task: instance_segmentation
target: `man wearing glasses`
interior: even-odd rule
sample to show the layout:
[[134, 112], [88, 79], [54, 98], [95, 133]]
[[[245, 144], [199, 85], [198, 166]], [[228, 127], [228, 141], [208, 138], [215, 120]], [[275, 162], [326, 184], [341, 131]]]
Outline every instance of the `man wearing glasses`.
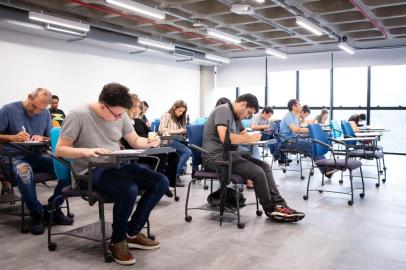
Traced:
[[[0, 162], [3, 170], [10, 179], [8, 153], [17, 150], [12, 145], [7, 143], [13, 142], [34, 141], [47, 141], [52, 127], [50, 114], [47, 108], [51, 99], [51, 94], [49, 90], [42, 88], [38, 88], [29, 94], [27, 100], [15, 102], [3, 106], [0, 110], [0, 143], [6, 143], [3, 147], [3, 152], [0, 158]], [[43, 207], [37, 198], [33, 176], [33, 172], [45, 172], [54, 174], [54, 170], [52, 158], [45, 154], [40, 153], [33, 155], [31, 154], [26, 156], [22, 155], [13, 157], [13, 174], [19, 189], [30, 212], [31, 217], [30, 228], [31, 233], [36, 235], [44, 233], [43, 219], [48, 221], [48, 207]], [[69, 225], [73, 223], [73, 219], [66, 217], [58, 206], [54, 222], [55, 224], [64, 225]], [[61, 194], [61, 190], [67, 183], [59, 181], [52, 196], [48, 199], [48, 206], [55, 197]], [[62, 204], [63, 200], [57, 204]]]
[[[138, 135], [131, 124], [127, 111], [133, 107], [132, 100], [127, 87], [116, 83], [111, 83], [104, 86], [99, 96], [99, 101], [73, 109], [66, 118], [62, 127], [61, 134], [56, 149], [56, 155], [74, 160], [72, 161], [73, 170], [78, 174], [87, 174], [88, 162], [100, 162], [107, 161], [99, 156], [113, 151], [120, 150], [120, 139], [124, 138], [133, 149], [156, 147], [161, 143], [159, 139], [151, 141]], [[168, 189], [169, 182], [167, 177], [150, 169], [132, 163], [124, 165], [119, 168], [98, 168], [93, 171], [93, 186], [95, 190], [114, 198], [112, 234], [111, 241], [109, 248], [116, 262], [123, 265], [130, 265], [135, 263], [135, 257], [130, 253], [129, 248], [135, 248], [149, 250], [159, 248], [160, 243], [146, 237], [141, 231], [148, 219], [151, 212]], [[132, 213], [139, 190], [145, 191], [140, 200], [134, 213]]]

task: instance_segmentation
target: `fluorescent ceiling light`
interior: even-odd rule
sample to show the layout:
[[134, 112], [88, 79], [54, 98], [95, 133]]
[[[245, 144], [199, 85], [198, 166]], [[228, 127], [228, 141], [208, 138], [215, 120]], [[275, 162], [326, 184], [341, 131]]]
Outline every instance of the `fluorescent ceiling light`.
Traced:
[[266, 53], [277, 57], [283, 59], [287, 59], [287, 55], [286, 54], [274, 49], [270, 48], [266, 48], [265, 51]]
[[137, 13], [151, 17], [156, 19], [163, 20], [166, 18], [166, 14], [163, 12], [154, 8], [129, 0], [105, 0], [106, 3], [120, 7], [124, 9], [130, 10]]
[[84, 32], [78, 32], [71, 30], [66, 29], [53, 26], [48, 24], [46, 27], [46, 29], [59, 32], [70, 34], [81, 36], [86, 36], [86, 33]]
[[350, 54], [354, 54], [355, 53], [354, 48], [353, 48], [347, 44], [345, 43], [339, 43], [338, 47], [343, 50]]
[[175, 46], [174, 45], [163, 42], [158, 41], [150, 39], [149, 39], [142, 37], [138, 37], [138, 43], [145, 45], [162, 49], [166, 50], [171, 51], [175, 50]]
[[205, 58], [208, 59], [224, 63], [230, 63], [230, 59], [228, 58], [223, 57], [211, 54], [205, 54]]
[[319, 36], [323, 34], [324, 30], [323, 30], [318, 26], [302, 17], [298, 16], [297, 18], [296, 16], [296, 23], [306, 29], [315, 34]]
[[218, 65], [218, 63], [202, 59], [198, 58], [193, 58], [192, 61], [205, 63], [208, 64], [214, 65]]
[[233, 35], [220, 31], [219, 31], [215, 29], [210, 28], [208, 29], [207, 30], [207, 34], [210, 36], [215, 37], [222, 40], [237, 44], [241, 43], [241, 39]]
[[86, 24], [61, 18], [48, 15], [41, 13], [30, 11], [29, 14], [29, 19], [46, 23], [63, 27], [77, 30], [81, 31], [86, 32], [90, 31], [90, 26]]

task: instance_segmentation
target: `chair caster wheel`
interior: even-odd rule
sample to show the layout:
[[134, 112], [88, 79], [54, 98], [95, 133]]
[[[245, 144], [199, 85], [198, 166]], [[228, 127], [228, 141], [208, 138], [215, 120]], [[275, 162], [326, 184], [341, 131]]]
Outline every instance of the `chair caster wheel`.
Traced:
[[21, 229], [21, 233], [25, 234], [29, 232], [29, 229], [25, 227], [22, 227]]
[[180, 198], [177, 196], [175, 196], [174, 199], [175, 201], [179, 201]]
[[343, 184], [343, 180], [339, 180], [339, 183], [342, 184]]
[[380, 180], [384, 183], [386, 182], [386, 179], [384, 179]]
[[239, 192], [243, 192], [244, 190], [244, 188], [243, 187], [239, 187], [239, 190], [238, 188]]
[[353, 205], [353, 201], [351, 200], [349, 200], [348, 203], [349, 206], [352, 206]]
[[365, 196], [365, 194], [363, 193], [361, 193], [359, 194], [360, 198], [364, 198]]
[[185, 217], [185, 221], [187, 222], [191, 222], [192, 220], [192, 216], [188, 216], [190, 215], [186, 216]]
[[303, 198], [304, 200], [308, 200], [308, 195], [304, 195]]
[[380, 170], [379, 173], [382, 174], [383, 174], [383, 170]]
[[74, 214], [72, 213], [70, 213], [66, 215], [68, 216], [68, 217], [72, 219], [74, 218]]
[[55, 251], [57, 247], [57, 244], [54, 242], [50, 242], [48, 245], [48, 250], [51, 251]]
[[302, 181], [303, 180], [306, 178], [303, 176], [300, 177]]
[[205, 190], [208, 190], [209, 187], [206, 185], [204, 187]]
[[282, 173], [286, 173], [286, 169], [281, 170], [284, 172]]
[[314, 174], [314, 172], [311, 172], [310, 175], [313, 176]]
[[256, 212], [257, 217], [258, 216], [262, 216], [263, 212], [264, 211], [258, 210]]
[[374, 185], [378, 188], [381, 186], [379, 185], [381, 184], [377, 183]]
[[246, 224], [241, 223], [237, 225], [239, 229], [244, 229], [245, 225]]
[[108, 253], [110, 254], [106, 254], [104, 257], [106, 263], [108, 263], [113, 262], [114, 258], [112, 254]]
[[318, 190], [319, 193], [323, 193], [323, 190]]

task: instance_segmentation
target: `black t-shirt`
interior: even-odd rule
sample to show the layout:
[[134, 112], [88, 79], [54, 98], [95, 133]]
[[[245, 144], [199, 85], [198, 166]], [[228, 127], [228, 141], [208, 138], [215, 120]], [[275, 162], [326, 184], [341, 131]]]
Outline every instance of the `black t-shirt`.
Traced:
[[64, 112], [63, 111], [59, 109], [54, 109], [56, 110], [49, 108], [49, 110], [52, 120], [54, 120], [56, 121], [61, 125], [66, 116]]
[[144, 115], [142, 117], [142, 121], [144, 121], [144, 123], [147, 123], [148, 121], [147, 117]]
[[133, 126], [136, 133], [140, 136], [146, 138], [148, 137], [148, 132], [150, 132], [150, 130], [146, 124], [143, 120], [144, 119], [137, 118], [133, 120], [135, 121], [134, 122]]
[[348, 120], [349, 121], [354, 121], [358, 127], [362, 126], [362, 124], [358, 123], [361, 121], [360, 116], [359, 114], [355, 114], [351, 116]]

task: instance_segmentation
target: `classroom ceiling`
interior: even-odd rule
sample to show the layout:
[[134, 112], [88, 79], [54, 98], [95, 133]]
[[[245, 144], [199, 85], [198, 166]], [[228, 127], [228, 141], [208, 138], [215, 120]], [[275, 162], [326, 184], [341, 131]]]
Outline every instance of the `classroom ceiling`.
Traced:
[[[150, 37], [199, 51], [213, 53], [232, 58], [242, 57], [265, 56], [264, 48], [271, 47], [289, 54], [338, 50], [337, 45], [339, 38], [346, 36], [350, 45], [358, 49], [406, 46], [406, 1], [394, 0], [266, 0], [262, 4], [255, 0], [236, 1], [222, 0], [145, 0], [133, 1], [162, 10], [166, 12], [166, 19], [162, 21], [155, 21], [115, 7], [102, 0], [1, 0], [0, 4], [6, 5], [25, 10], [42, 11], [46, 13], [85, 22], [95, 27], [138, 36]], [[214, 28], [238, 36], [243, 39], [241, 45], [228, 44], [220, 40], [207, 37], [206, 28]], [[313, 35], [305, 29], [296, 24], [295, 19], [298, 15], [303, 16], [325, 29], [326, 34], [319, 36]], [[230, 11], [231, 4], [247, 4], [253, 8], [253, 14], [247, 15], [239, 15]]]

